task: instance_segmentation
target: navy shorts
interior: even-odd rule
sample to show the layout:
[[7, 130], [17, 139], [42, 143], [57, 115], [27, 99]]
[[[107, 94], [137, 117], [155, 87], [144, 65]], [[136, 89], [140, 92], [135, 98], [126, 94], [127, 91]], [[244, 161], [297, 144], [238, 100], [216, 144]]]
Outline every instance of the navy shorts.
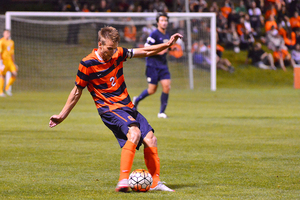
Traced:
[[104, 123], [114, 134], [119, 143], [120, 147], [122, 148], [125, 144], [127, 140], [127, 136], [126, 136], [129, 130], [129, 126], [133, 124], [136, 124], [139, 128], [141, 132], [141, 138], [138, 144], [136, 149], [139, 149], [144, 139], [148, 133], [148, 132], [152, 131], [154, 132], [153, 128], [151, 127], [146, 118], [135, 109], [136, 108], [131, 109], [127, 107], [123, 107], [123, 108], [113, 110], [113, 111], [106, 112], [101, 115], [101, 118]]
[[171, 79], [171, 75], [169, 71], [168, 67], [162, 68], [148, 67], [147, 65], [146, 70], [146, 72], [147, 82], [153, 84], [157, 85], [160, 80], [169, 79]]

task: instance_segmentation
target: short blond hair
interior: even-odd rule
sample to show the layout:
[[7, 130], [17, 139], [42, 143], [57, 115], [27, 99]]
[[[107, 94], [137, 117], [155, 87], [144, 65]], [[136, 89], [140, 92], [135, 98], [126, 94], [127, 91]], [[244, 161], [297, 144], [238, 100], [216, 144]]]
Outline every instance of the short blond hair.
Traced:
[[113, 27], [109, 26], [107, 26], [102, 28], [101, 28], [98, 33], [98, 42], [102, 43], [100, 44], [105, 44], [105, 42], [107, 39], [110, 40], [115, 43], [120, 41], [120, 37], [118, 31], [118, 30]]

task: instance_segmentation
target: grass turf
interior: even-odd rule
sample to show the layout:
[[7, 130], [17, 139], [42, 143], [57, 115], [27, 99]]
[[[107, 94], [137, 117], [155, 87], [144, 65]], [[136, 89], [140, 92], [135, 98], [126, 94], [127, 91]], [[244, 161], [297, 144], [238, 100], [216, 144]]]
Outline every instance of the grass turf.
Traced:
[[[299, 120], [300, 116], [299, 95], [298, 90], [283, 88], [274, 90], [266, 89], [230, 89], [223, 88], [216, 92], [173, 89], [168, 109], [169, 119], [163, 120], [156, 118], [159, 94], [144, 100], [140, 105], [140, 110], [147, 118], [156, 131], [161, 162], [161, 178], [167, 185], [176, 190], [176, 193], [154, 192], [121, 194], [113, 192], [118, 178], [120, 150], [111, 132], [105, 127], [98, 116], [91, 99], [86, 91], [81, 99], [68, 118], [60, 126], [50, 129], [47, 125], [50, 116], [59, 112], [65, 102], [69, 92], [44, 93], [40, 92], [17, 93], [12, 97], [0, 99], [1, 154], [0, 183], [0, 198], [5, 199], [136, 199], [141, 198], [154, 199], [297, 199], [300, 195], [299, 187], [300, 183], [299, 171], [300, 151]], [[142, 151], [137, 151], [132, 170], [138, 168], [145, 168]]]

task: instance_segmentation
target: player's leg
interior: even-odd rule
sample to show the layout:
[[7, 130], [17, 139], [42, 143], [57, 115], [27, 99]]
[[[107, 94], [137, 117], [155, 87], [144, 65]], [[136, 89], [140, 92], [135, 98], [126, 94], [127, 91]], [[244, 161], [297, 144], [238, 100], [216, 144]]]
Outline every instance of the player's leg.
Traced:
[[168, 103], [169, 94], [171, 87], [171, 75], [169, 71], [168, 67], [165, 67], [160, 69], [158, 75], [158, 79], [160, 82], [162, 86], [161, 101], [160, 111], [158, 114], [158, 118], [167, 118], [167, 116], [165, 113], [166, 108]]
[[6, 83], [5, 91], [7, 95], [11, 96], [12, 94], [10, 90], [9, 89], [15, 81], [17, 76], [17, 69], [16, 65], [12, 62], [8, 62], [7, 65], [8, 71], [12, 72], [11, 73], [11, 77], [9, 79], [7, 85]]
[[138, 147], [141, 136], [141, 132], [139, 128], [139, 122], [134, 119], [129, 113], [121, 109], [117, 109], [103, 114], [102, 113], [101, 117], [105, 125], [113, 132], [119, 143], [121, 148], [122, 148], [121, 155], [120, 168], [120, 172], [119, 181], [116, 188], [116, 191], [121, 192], [127, 192], [129, 189], [128, 180], [131, 169], [133, 162], [137, 146]]
[[5, 82], [4, 76], [0, 74], [0, 97], [5, 97], [5, 95], [3, 91], [4, 85], [4, 80]]
[[162, 184], [164, 183], [160, 181], [160, 161], [158, 156], [157, 145], [157, 139], [154, 135], [153, 131], [150, 131], [143, 140], [144, 148], [144, 157], [145, 163], [149, 172], [152, 176], [153, 180], [153, 183], [150, 190], [165, 191], [175, 191]]
[[4, 91], [3, 93], [5, 79], [6, 69], [4, 66], [4, 65], [1, 66], [4, 68], [0, 69], [0, 97], [5, 97]]
[[127, 136], [128, 140], [127, 141], [123, 147], [121, 153], [120, 170], [119, 181], [117, 185], [116, 190], [118, 192], [127, 192], [129, 188], [128, 184], [128, 180], [131, 169], [133, 162], [136, 150], [136, 148], [140, 139], [141, 134], [139, 128], [134, 125], [130, 127]]
[[137, 107], [139, 102], [148, 96], [151, 95], [155, 93], [157, 89], [157, 85], [149, 83], [148, 86], [148, 88], [143, 91], [139, 96], [133, 98], [133, 103], [135, 106], [136, 107]]
[[143, 141], [144, 147], [144, 158], [146, 166], [147, 166], [148, 170], [152, 176], [153, 180], [153, 186], [155, 187], [160, 180], [159, 178], [160, 172], [160, 163], [157, 151], [157, 138], [154, 136], [153, 131], [150, 131], [144, 139]]
[[5, 88], [5, 91], [7, 95], [12, 96], [12, 91], [11, 93], [10, 88], [15, 81], [17, 76], [17, 72], [11, 72], [11, 76]]
[[162, 85], [162, 89], [161, 98], [160, 97], [161, 102], [160, 111], [158, 115], [159, 118], [167, 118], [167, 114], [166, 116], [165, 112], [168, 102], [169, 94], [171, 86], [171, 80], [169, 79], [164, 79], [160, 81], [161, 85]]

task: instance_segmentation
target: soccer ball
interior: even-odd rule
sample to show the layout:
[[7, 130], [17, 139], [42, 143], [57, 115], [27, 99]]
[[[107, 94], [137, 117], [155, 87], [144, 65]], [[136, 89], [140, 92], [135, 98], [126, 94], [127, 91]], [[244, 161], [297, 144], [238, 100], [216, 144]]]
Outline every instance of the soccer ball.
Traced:
[[143, 169], [137, 169], [132, 172], [129, 177], [129, 185], [132, 190], [138, 192], [147, 192], [150, 188], [152, 184], [153, 180], [151, 174], [147, 171]]

